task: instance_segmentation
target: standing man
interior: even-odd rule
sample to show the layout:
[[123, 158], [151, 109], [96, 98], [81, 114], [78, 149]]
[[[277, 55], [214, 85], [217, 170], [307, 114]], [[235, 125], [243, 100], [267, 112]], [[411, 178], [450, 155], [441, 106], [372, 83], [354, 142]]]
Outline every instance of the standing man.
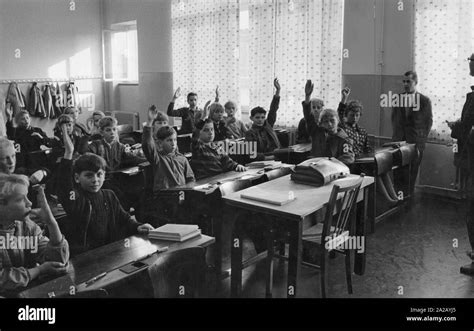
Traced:
[[410, 175], [411, 179], [410, 188], [410, 194], [414, 193], [415, 184], [428, 135], [431, 129], [433, 121], [431, 102], [429, 98], [415, 90], [418, 82], [418, 78], [416, 72], [412, 71], [407, 71], [404, 75], [403, 83], [404, 91], [399, 97], [399, 105], [392, 108], [392, 113], [393, 141], [405, 141], [411, 144], [415, 144], [418, 151], [418, 157], [413, 161]]
[[[451, 127], [454, 135], [455, 131], [459, 132], [456, 134], [458, 141], [462, 141], [467, 144], [468, 164], [468, 168], [471, 175], [469, 179], [468, 188], [468, 201], [469, 207], [468, 212], [467, 223], [468, 235], [471, 247], [471, 251], [466, 252], [471, 259], [471, 263], [461, 267], [461, 273], [469, 275], [474, 275], [474, 180], [472, 175], [474, 170], [474, 137], [472, 129], [474, 122], [474, 91], [467, 94], [465, 103], [462, 111], [461, 120], [456, 123], [455, 127]], [[474, 76], [474, 53], [468, 58], [470, 71], [470, 76]]]

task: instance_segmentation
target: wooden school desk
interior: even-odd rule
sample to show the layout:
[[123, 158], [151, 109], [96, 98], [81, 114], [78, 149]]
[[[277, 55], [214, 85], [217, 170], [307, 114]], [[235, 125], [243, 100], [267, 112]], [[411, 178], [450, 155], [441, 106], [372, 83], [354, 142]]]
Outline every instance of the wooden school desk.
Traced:
[[[282, 206], [241, 198], [241, 194], [251, 192], [252, 187], [223, 197], [225, 203], [235, 209], [234, 217], [229, 224], [234, 229], [232, 243], [238, 242], [242, 243], [240, 236], [235, 230], [235, 223], [238, 219], [239, 212], [252, 211], [276, 217], [278, 222], [288, 231], [290, 237], [289, 244], [289, 251], [287, 289], [294, 289], [288, 292], [288, 297], [295, 297], [297, 287], [297, 280], [302, 259], [302, 246], [303, 222], [304, 218], [323, 208], [328, 203], [333, 186], [337, 184], [343, 185], [345, 181], [349, 181], [360, 177], [355, 175], [340, 179], [322, 187], [315, 187], [296, 183], [290, 179], [289, 175], [255, 186], [268, 192], [268, 196], [277, 193], [293, 191], [296, 200]], [[360, 194], [357, 200], [358, 204], [356, 219], [356, 236], [365, 236], [365, 221], [371, 210], [368, 206], [369, 189], [373, 189], [374, 178], [365, 176], [363, 181]], [[231, 264], [231, 297], [239, 297], [242, 289], [242, 244], [232, 245]], [[362, 275], [365, 271], [365, 259], [366, 247], [363, 253], [356, 253], [354, 269], [356, 274]]]
[[[218, 280], [229, 275], [222, 270], [224, 232], [224, 227], [223, 210], [219, 210], [220, 202], [220, 196], [217, 191], [220, 185], [226, 182], [247, 179], [258, 181], [265, 175], [265, 169], [250, 169], [244, 172], [239, 172], [231, 171], [202, 179], [185, 185], [168, 189], [165, 191], [174, 191], [182, 192], [184, 200], [184, 204], [180, 207], [190, 212], [189, 220], [193, 220], [202, 215], [213, 215], [213, 236], [215, 236], [215, 252], [214, 261]], [[282, 164], [281, 167], [292, 167], [292, 165]], [[215, 200], [219, 197], [219, 201]]]
[[[66, 295], [71, 292], [71, 287], [75, 287], [76, 292], [110, 287], [118, 284], [128, 278], [147, 270], [147, 267], [138, 270], [130, 274], [123, 273], [119, 268], [138, 260], [142, 261], [150, 266], [157, 260], [159, 253], [147, 256], [168, 245], [168, 252], [190, 247], [207, 247], [214, 242], [214, 238], [205, 235], [201, 235], [183, 242], [178, 242], [150, 239], [145, 235], [136, 235], [98, 248], [79, 255], [69, 261], [69, 265], [68, 274], [51, 280], [39, 285], [32, 284], [29, 288], [19, 293], [18, 297], [29, 298], [46, 298], [55, 296]], [[98, 280], [90, 286], [86, 286], [86, 282], [99, 275], [107, 271], [106, 276]]]

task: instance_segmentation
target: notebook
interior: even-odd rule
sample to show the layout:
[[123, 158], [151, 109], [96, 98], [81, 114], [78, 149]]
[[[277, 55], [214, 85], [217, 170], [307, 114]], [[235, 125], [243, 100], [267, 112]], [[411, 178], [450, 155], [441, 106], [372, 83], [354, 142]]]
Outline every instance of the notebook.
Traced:
[[247, 189], [245, 193], [241, 193], [241, 198], [243, 198], [257, 201], [272, 204], [281, 206], [287, 204], [291, 202], [295, 199], [293, 192], [284, 191], [280, 192], [267, 192], [269, 191], [258, 187], [259, 186], [255, 186]]
[[177, 241], [181, 242], [200, 235], [201, 231], [197, 225], [181, 224], [165, 224], [165, 225], [150, 231], [148, 235], [150, 239], [159, 239], [164, 240]]

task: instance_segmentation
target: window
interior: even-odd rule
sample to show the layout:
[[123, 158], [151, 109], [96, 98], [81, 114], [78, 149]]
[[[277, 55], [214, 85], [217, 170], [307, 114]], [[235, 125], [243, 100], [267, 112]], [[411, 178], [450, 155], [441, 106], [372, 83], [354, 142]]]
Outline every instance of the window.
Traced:
[[110, 30], [103, 30], [104, 77], [105, 81], [120, 81], [138, 83], [138, 51], [137, 28], [136, 20], [112, 25]]

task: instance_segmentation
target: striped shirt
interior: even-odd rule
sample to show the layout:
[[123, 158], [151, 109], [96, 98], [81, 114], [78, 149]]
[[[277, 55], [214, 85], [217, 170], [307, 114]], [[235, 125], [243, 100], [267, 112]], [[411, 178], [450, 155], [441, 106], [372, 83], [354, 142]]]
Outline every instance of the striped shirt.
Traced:
[[192, 145], [192, 155], [191, 164], [197, 179], [205, 178], [229, 171], [235, 170], [238, 164], [227, 155], [221, 145], [212, 142], [208, 144], [206, 144], [199, 140], [193, 140]]

